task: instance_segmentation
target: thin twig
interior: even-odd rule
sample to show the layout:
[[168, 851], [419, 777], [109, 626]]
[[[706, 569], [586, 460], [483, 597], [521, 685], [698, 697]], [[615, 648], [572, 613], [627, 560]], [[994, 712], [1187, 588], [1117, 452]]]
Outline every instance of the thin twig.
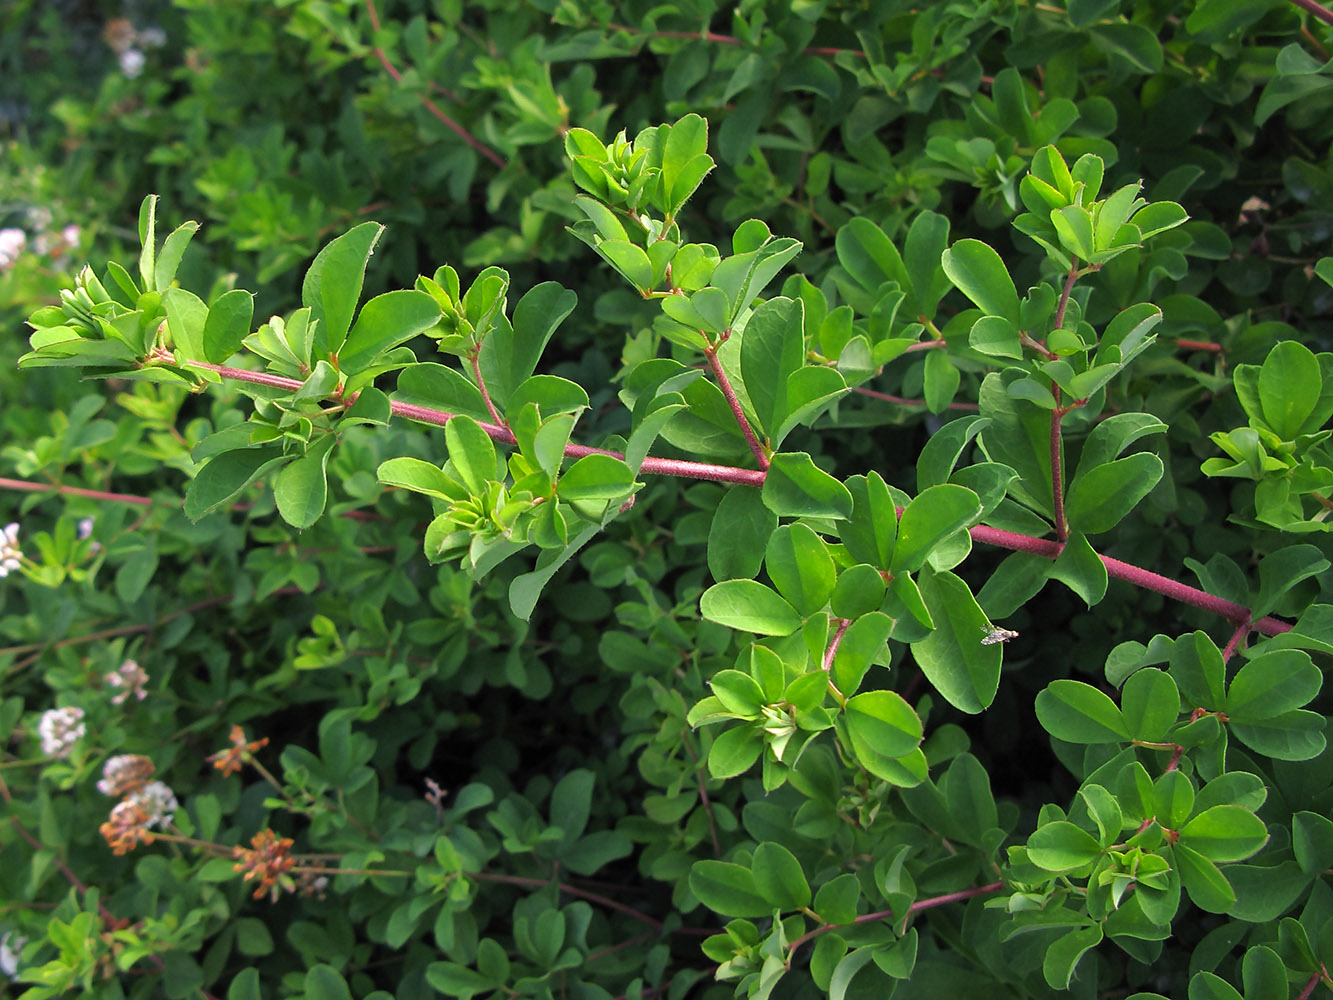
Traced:
[[[417, 98], [424, 108], [463, 139], [468, 145], [499, 167], [504, 168], [507, 164], [501, 156], [479, 141], [422, 93]], [[374, 53], [385, 69], [396, 82], [401, 83], [402, 75], [389, 59], [381, 47], [375, 46]], [[380, 32], [380, 23], [374, 0], [365, 0], [365, 6], [371, 21], [373, 32]]]

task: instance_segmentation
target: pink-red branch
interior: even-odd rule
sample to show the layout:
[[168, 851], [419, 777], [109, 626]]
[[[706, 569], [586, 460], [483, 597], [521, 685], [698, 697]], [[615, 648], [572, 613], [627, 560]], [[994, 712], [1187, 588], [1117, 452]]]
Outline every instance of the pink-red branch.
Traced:
[[[1158, 574], [1104, 555], [1099, 555], [1110, 576], [1216, 614], [1232, 622], [1241, 623], [1249, 620], [1249, 610], [1242, 606]], [[1023, 551], [1054, 559], [1058, 557], [1062, 548], [1060, 543], [978, 524], [969, 530], [975, 541], [1017, 551]], [[1253, 629], [1265, 635], [1272, 636], [1291, 630], [1291, 625], [1269, 616], [1252, 623]]]
[[127, 495], [57, 484], [48, 484], [0, 478], [0, 489], [27, 492], [45, 492], [84, 497], [97, 500], [147, 506], [153, 503], [152, 498], [133, 495]]
[[[1251, 613], [1244, 607], [1161, 575], [1104, 555], [1099, 555], [1110, 576], [1216, 614], [1237, 624], [1248, 622]], [[679, 460], [647, 457], [638, 470], [646, 474], [670, 475], [757, 487], [763, 487], [766, 471]], [[978, 524], [968, 530], [975, 541], [1015, 551], [1025, 551], [1055, 560], [1063, 549], [1061, 543]], [[221, 376], [295, 391], [303, 384], [297, 380], [202, 362], [181, 362], [217, 372]], [[442, 426], [454, 415], [439, 410], [392, 401], [391, 412], [409, 419]], [[1271, 636], [1292, 630], [1291, 625], [1268, 616], [1252, 623], [1253, 630]], [[516, 444], [513, 434], [505, 428], [478, 421], [479, 425], [493, 440], [510, 445]], [[571, 444], [564, 452], [572, 458], [592, 454], [604, 454], [623, 459], [623, 453]], [[169, 353], [164, 352], [160, 359], [170, 361]]]
[[1324, 7], [1314, 0], [1291, 0], [1295, 5], [1301, 8], [1326, 24], [1333, 25], [1333, 12]]
[[747, 442], [761, 469], [767, 469], [770, 463], [767, 454], [758, 441], [744, 413], [738, 398], [717, 355], [716, 348], [706, 347], [704, 352], [711, 370]]

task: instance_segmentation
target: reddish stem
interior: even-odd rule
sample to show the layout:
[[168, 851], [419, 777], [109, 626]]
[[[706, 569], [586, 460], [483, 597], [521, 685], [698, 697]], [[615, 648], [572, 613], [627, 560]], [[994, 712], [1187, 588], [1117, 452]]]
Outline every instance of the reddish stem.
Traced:
[[[1110, 576], [1216, 614], [1233, 622], [1247, 622], [1251, 613], [1244, 607], [1161, 575], [1104, 555], [1099, 555]], [[1059, 542], [1043, 539], [978, 524], [969, 530], [974, 540], [1012, 550], [1028, 552], [1053, 559], [1058, 557], [1062, 547]], [[1253, 630], [1271, 636], [1290, 631], [1292, 626], [1269, 616], [1252, 623]]]
[[1212, 342], [1190, 340], [1186, 339], [1177, 339], [1176, 344], [1183, 349], [1208, 351], [1216, 353], [1221, 353], [1225, 352], [1225, 348], [1220, 344]]
[[[1104, 555], [1099, 555], [1110, 576], [1127, 581], [1134, 585], [1209, 611], [1236, 623], [1248, 621], [1250, 613], [1247, 608], [1158, 574]], [[677, 460], [644, 458], [640, 471], [649, 474], [659, 474], [762, 487], [766, 478], [766, 471]], [[1061, 553], [1061, 543], [978, 524], [968, 530], [976, 541], [1016, 551], [1025, 551], [1053, 559]], [[302, 383], [297, 380], [199, 362], [184, 362], [214, 371], [225, 377], [277, 386], [295, 391]], [[391, 405], [392, 412], [403, 417], [442, 426], [453, 414], [394, 401]], [[1255, 631], [1271, 636], [1290, 631], [1291, 625], [1268, 616], [1252, 624]], [[566, 446], [566, 454], [573, 457], [591, 454], [604, 454], [623, 459], [622, 453], [572, 444]], [[504, 428], [480, 422], [480, 426], [495, 440], [511, 445], [515, 443], [513, 435]]]
[[[863, 387], [855, 387], [853, 391], [868, 396], [900, 405], [913, 406], [927, 406], [925, 399], [910, 399], [896, 396]], [[975, 412], [979, 410], [978, 404], [959, 402], [952, 402], [948, 404], [947, 409]]]
[[471, 362], [476, 382], [488, 411], [498, 426], [506, 423], [496, 408], [490, 396], [480, 369], [479, 359], [480, 353], [480, 344], [471, 355]]
[[1297, 6], [1301, 8], [1327, 24], [1333, 25], [1333, 13], [1318, 3], [1314, 0], [1290, 0]]
[[[661, 31], [649, 32], [610, 22], [606, 27], [612, 30], [649, 38], [661, 38], [705, 41], [723, 45], [741, 46], [745, 44], [737, 37], [706, 31], [696, 32], [674, 31]], [[806, 47], [802, 53], [831, 57], [844, 53], [866, 59], [865, 53], [859, 50], [842, 49], [831, 47]]]
[[1052, 384], [1052, 390], [1056, 406], [1051, 413], [1050, 424], [1050, 458], [1052, 477], [1052, 494], [1055, 529], [1058, 540], [1062, 545], [1068, 539], [1068, 526], [1064, 511], [1061, 423], [1065, 411], [1060, 407], [1061, 391], [1059, 385]]
[[942, 338], [926, 341], [920, 341], [908, 346], [903, 353], [909, 353], [947, 347], [947, 342]]
[[[459, 136], [471, 147], [502, 169], [506, 166], [505, 160], [495, 152], [480, 142], [423, 94], [418, 96], [419, 102], [434, 116]], [[376, 46], [373, 51], [380, 62], [395, 81], [401, 83], [403, 75], [391, 62], [382, 48]], [[374, 0], [365, 0], [365, 6], [371, 21], [373, 32], [380, 32], [380, 24]]]
[[[996, 892], [1004, 888], [1002, 880], [983, 886], [920, 900], [910, 906], [904, 916], [904, 921], [913, 914], [932, 908]], [[807, 933], [793, 941], [790, 947], [789, 955], [794, 955], [797, 949], [810, 940], [844, 925], [826, 924]], [[851, 924], [861, 924], [874, 922], [880, 920], [893, 919], [894, 915], [893, 910], [884, 910], [857, 916]]]
[[738, 398], [718, 358], [716, 349], [712, 347], [705, 347], [704, 352], [716, 380], [750, 448], [761, 468], [766, 470], [770, 464], [764, 448], [759, 443], [744, 413]]
[[838, 649], [845, 633], [851, 624], [851, 619], [844, 619], [839, 619], [838, 628], [827, 650], [824, 659], [823, 668], [826, 673], [830, 671]]
[[147, 506], [153, 503], [152, 498], [113, 493], [57, 484], [34, 483], [21, 480], [0, 478], [0, 489], [29, 492], [53, 492], [59, 494], [78, 496], [110, 502], [116, 502]]
[[[561, 882], [557, 882], [556, 886], [559, 891], [597, 903], [607, 908], [621, 912], [645, 923], [660, 931], [664, 929], [663, 923], [644, 913], [608, 897]], [[524, 887], [540, 888], [551, 884], [553, 880], [487, 873], [467, 873], [465, 877], [476, 880], [514, 885]]]

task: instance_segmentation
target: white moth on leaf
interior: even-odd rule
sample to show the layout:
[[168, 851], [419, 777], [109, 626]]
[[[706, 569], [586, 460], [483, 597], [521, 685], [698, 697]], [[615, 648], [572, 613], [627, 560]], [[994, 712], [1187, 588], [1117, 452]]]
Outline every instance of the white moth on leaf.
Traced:
[[1017, 631], [1002, 628], [992, 625], [980, 627], [983, 634], [981, 641], [981, 645], [991, 645], [1005, 642], [1018, 636]]

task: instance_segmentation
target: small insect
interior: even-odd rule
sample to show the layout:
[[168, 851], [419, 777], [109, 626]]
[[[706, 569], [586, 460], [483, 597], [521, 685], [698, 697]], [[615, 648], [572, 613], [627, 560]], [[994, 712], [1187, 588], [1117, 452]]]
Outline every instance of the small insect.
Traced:
[[983, 634], [981, 641], [981, 645], [991, 645], [1005, 642], [1018, 636], [1018, 631], [1001, 628], [997, 626], [992, 625], [988, 626], [981, 626], [981, 630]]

